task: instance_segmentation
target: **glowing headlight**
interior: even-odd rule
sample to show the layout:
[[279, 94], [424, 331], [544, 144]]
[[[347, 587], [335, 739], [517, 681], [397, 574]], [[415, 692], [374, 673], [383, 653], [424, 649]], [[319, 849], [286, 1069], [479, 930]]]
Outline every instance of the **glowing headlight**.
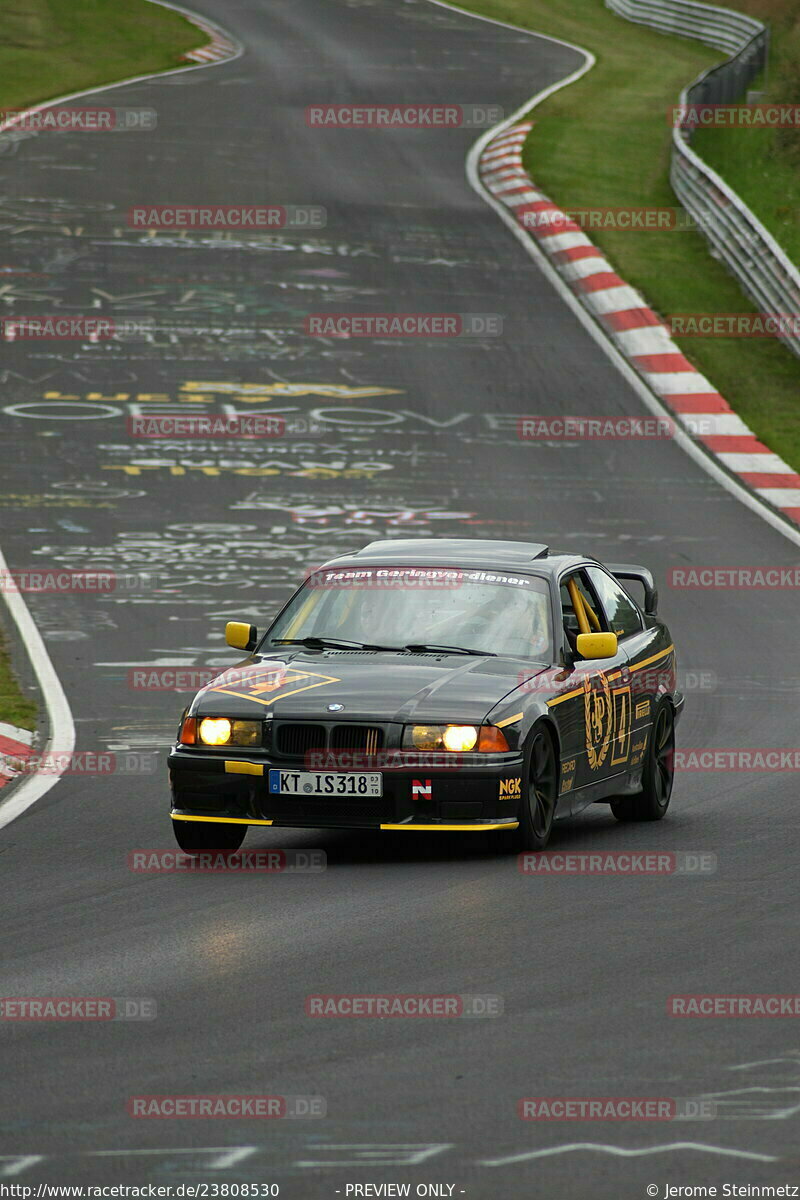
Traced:
[[457, 752], [464, 752], [472, 750], [476, 745], [478, 738], [478, 729], [473, 726], [460, 726], [450, 725], [445, 728], [442, 738], [444, 746], [448, 751]]
[[406, 728], [404, 744], [419, 750], [436, 751], [465, 752], [474, 749], [478, 740], [478, 729], [474, 726], [442, 725], [414, 725]]
[[231, 734], [231, 722], [225, 718], [205, 718], [200, 722], [199, 731], [200, 740], [207, 745], [223, 745], [229, 742]]
[[262, 723], [258, 721], [242, 720], [222, 718], [205, 718], [200, 721], [199, 728], [199, 738], [204, 745], [219, 746], [227, 745], [245, 747], [260, 747], [262, 743]]

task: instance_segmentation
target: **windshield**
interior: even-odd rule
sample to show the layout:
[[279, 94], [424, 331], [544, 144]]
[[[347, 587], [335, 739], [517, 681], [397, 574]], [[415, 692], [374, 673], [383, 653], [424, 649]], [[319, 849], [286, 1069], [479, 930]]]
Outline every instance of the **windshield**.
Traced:
[[549, 587], [543, 579], [494, 572], [428, 567], [374, 567], [321, 570], [312, 575], [270, 629], [265, 644], [276, 644], [281, 639], [331, 638], [400, 649], [408, 644], [458, 647], [492, 654], [552, 661]]

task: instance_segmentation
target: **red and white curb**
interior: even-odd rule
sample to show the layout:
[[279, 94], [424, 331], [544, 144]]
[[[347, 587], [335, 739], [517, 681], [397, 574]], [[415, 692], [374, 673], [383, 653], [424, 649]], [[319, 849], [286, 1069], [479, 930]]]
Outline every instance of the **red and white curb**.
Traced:
[[236, 44], [221, 31], [218, 27], [193, 14], [190, 18], [193, 24], [205, 32], [210, 40], [207, 44], [183, 55], [184, 59], [200, 63], [219, 62], [231, 57], [238, 57], [239, 49]]
[[34, 733], [0, 722], [0, 789], [19, 774], [33, 753], [34, 741]]
[[518, 224], [527, 232], [583, 305], [592, 314], [620, 352], [683, 428], [752, 492], [800, 526], [800, 475], [760, 441], [708, 380], [685, 358], [664, 324], [635, 289], [626, 284], [582, 230], [534, 184], [522, 166], [522, 146], [534, 123], [520, 122], [502, 131], [484, 146], [477, 166], [482, 184], [498, 201], [511, 210]]

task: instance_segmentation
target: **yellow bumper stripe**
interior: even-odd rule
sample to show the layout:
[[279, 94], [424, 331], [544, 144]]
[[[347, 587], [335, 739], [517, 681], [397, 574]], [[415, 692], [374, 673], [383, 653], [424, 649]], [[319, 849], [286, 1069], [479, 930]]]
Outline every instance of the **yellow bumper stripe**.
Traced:
[[225, 772], [258, 776], [263, 776], [264, 768], [262, 764], [254, 764], [247, 762], [235, 760], [225, 760]]
[[232, 818], [228, 817], [219, 817], [191, 816], [172, 813], [171, 818], [176, 821], [208, 822], [213, 823], [239, 824], [252, 825], [273, 825], [273, 820]]
[[[419, 824], [380, 824], [380, 830], [404, 830], [431, 831], [435, 830], [454, 831], [473, 831], [503, 829], [514, 829], [518, 827], [519, 822], [504, 822], [480, 825], [436, 824], [425, 825]], [[194, 816], [172, 813], [171, 818], [177, 821], [193, 821], [198, 822], [255, 825], [273, 825], [273, 820], [242, 818]]]
[[514, 829], [518, 827], [519, 821], [492, 823], [479, 825], [469, 824], [380, 824], [380, 830], [403, 830], [426, 831], [442, 830], [447, 831], [474, 831], [504, 829]]

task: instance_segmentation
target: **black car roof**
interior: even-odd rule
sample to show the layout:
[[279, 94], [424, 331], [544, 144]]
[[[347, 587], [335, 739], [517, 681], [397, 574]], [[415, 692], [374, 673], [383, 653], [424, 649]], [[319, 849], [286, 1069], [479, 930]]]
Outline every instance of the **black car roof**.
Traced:
[[413, 565], [429, 563], [441, 566], [472, 568], [497, 568], [527, 572], [550, 574], [578, 556], [550, 553], [549, 547], [542, 543], [483, 539], [451, 538], [415, 538], [374, 541], [360, 550], [331, 559], [320, 568], [375, 565]]

